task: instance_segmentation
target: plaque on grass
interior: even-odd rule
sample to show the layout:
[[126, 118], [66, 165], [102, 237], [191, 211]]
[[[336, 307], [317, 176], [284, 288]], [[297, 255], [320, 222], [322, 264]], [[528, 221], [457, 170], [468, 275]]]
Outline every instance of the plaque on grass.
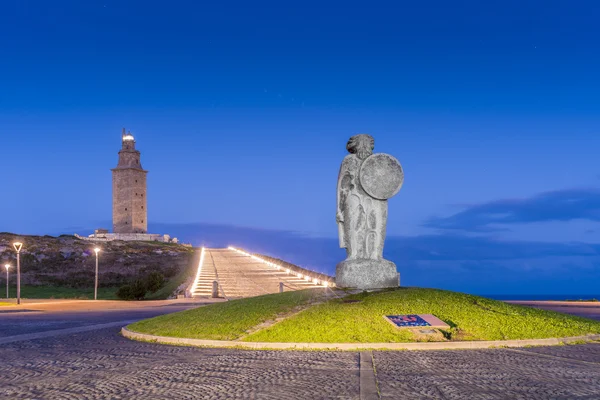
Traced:
[[446, 329], [450, 328], [450, 326], [438, 318], [431, 314], [411, 314], [407, 315], [390, 315], [384, 316], [385, 319], [395, 326], [401, 328], [415, 328], [426, 327], [442, 329]]

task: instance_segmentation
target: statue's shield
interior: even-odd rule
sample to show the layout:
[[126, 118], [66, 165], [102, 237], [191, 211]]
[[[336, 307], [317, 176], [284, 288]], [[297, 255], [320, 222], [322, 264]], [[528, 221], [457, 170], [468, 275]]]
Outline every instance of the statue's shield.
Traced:
[[367, 194], [377, 199], [386, 200], [397, 194], [401, 188], [404, 180], [404, 173], [401, 165], [397, 159], [390, 155], [382, 153], [372, 155], [365, 159], [361, 167], [359, 174], [360, 183]]

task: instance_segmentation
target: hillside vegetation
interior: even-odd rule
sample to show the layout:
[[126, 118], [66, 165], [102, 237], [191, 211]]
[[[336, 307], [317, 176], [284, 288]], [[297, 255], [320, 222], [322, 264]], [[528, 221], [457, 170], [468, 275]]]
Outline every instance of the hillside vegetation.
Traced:
[[[131, 242], [117, 241], [97, 243], [78, 239], [73, 236], [26, 236], [0, 232], [0, 265], [12, 264], [11, 274], [15, 274], [16, 254], [11, 244], [17, 240], [23, 242], [23, 249], [21, 253], [21, 285], [29, 287], [93, 288], [95, 272], [95, 255], [93, 249], [97, 246], [101, 248], [99, 256], [99, 287], [115, 288], [128, 284], [153, 272], [157, 272], [165, 276], [166, 286], [173, 291], [194, 271], [194, 249], [178, 244], [155, 242]], [[0, 274], [0, 280], [4, 283], [5, 275]], [[162, 293], [161, 297], [166, 297], [171, 293]]]

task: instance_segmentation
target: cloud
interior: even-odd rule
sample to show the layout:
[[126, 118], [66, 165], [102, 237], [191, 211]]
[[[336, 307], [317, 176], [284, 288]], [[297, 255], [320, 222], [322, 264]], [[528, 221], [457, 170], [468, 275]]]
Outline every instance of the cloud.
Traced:
[[448, 217], [437, 217], [429, 219], [423, 226], [427, 227], [448, 230], [456, 230], [474, 232], [493, 232], [507, 230], [507, 225], [540, 222], [581, 220], [600, 221], [600, 190], [587, 189], [551, 191], [525, 199], [500, 200], [472, 206]]

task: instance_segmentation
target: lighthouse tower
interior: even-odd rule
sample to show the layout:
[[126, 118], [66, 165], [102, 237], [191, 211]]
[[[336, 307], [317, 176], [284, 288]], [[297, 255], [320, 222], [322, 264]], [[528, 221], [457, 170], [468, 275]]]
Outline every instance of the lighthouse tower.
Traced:
[[146, 177], [147, 171], [142, 168], [140, 160], [140, 153], [135, 147], [136, 143], [132, 134], [123, 128], [122, 135], [122, 147], [118, 154], [119, 154], [118, 166], [112, 170], [113, 200], [113, 233], [147, 233], [147, 201], [146, 197], [147, 191]]

